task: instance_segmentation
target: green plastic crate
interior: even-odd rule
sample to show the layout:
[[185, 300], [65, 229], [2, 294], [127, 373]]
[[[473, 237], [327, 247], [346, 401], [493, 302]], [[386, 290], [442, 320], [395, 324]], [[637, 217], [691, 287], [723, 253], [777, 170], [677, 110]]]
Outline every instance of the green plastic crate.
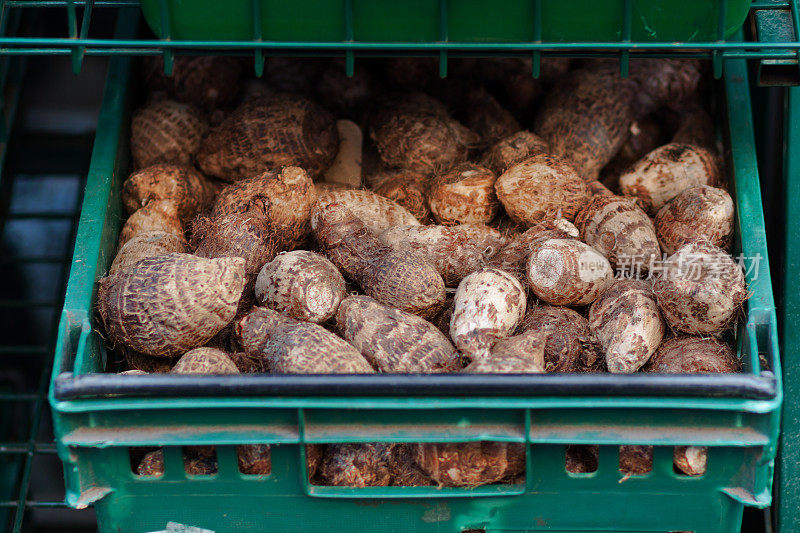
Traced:
[[[515, 376], [173, 376], [169, 375], [121, 376], [102, 374], [108, 355], [94, 321], [95, 283], [109, 267], [124, 216], [118, 192], [127, 172], [131, 58], [118, 56], [111, 61], [56, 350], [50, 396], [59, 455], [64, 462], [68, 503], [77, 507], [95, 505], [100, 531], [117, 533], [163, 531], [170, 522], [217, 532], [307, 531], [460, 532], [469, 529], [492, 531], [691, 531], [698, 533], [739, 531], [744, 506], [769, 506], [782, 394], [775, 319], [754, 146], [745, 61], [729, 60], [719, 87], [724, 118], [721, 129], [726, 146], [731, 188], [737, 202], [737, 242], [744, 255], [762, 257], [757, 276], [747, 275], [752, 293], [737, 339], [745, 373], [730, 376], [580, 375], [526, 375], [521, 381]], [[459, 489], [424, 487], [345, 488], [309, 486], [305, 476], [304, 443], [391, 441], [474, 441], [479, 440], [522, 442], [528, 447], [525, 484]], [[236, 465], [235, 444], [271, 443], [273, 472], [264, 477], [240, 475]], [[210, 477], [189, 477], [183, 472], [181, 445], [217, 444], [219, 473]], [[653, 472], [623, 480], [618, 470], [618, 447], [622, 444], [655, 444]], [[708, 472], [697, 478], [676, 475], [671, 464], [674, 445], [709, 445]], [[129, 457], [130, 446], [165, 446], [165, 475], [155, 480], [133, 475]], [[570, 443], [601, 445], [598, 471], [578, 476], [565, 472], [565, 446]], [[379, 378], [407, 382], [429, 393], [401, 394], [388, 389], [370, 394], [353, 392]], [[470, 383], [479, 394], [451, 394], [425, 386], [434, 383]], [[323, 379], [328, 385], [298, 395], [296, 388]], [[514, 394], [497, 392], [508, 383]]]
[[546, 41], [555, 42], [619, 41], [628, 40], [647, 42], [693, 41], [697, 42], [721, 40], [732, 35], [742, 26], [752, 0], [622, 0], [608, 1], [586, 0], [406, 0], [402, 1], [354, 0], [305, 0], [289, 2], [278, 0], [140, 0], [144, 16], [157, 36], [181, 40], [259, 40], [289, 42], [336, 42], [351, 41], [367, 43], [405, 42], [424, 43], [442, 42], [489, 43]]

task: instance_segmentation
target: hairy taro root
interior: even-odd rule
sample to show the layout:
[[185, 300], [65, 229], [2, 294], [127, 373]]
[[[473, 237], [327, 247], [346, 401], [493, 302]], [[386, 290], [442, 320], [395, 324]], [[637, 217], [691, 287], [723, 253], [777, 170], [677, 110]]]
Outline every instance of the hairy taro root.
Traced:
[[396, 202], [374, 192], [366, 190], [344, 189], [339, 189], [319, 190], [315, 211], [323, 208], [331, 204], [336, 203], [345, 207], [365, 224], [370, 231], [377, 234], [391, 227], [405, 225], [420, 225], [418, 219], [405, 208]]
[[652, 471], [653, 465], [653, 446], [645, 445], [621, 445], [619, 451], [619, 471], [626, 476], [637, 475], [643, 475]]
[[270, 372], [282, 374], [323, 373], [374, 373], [373, 369], [361, 353], [348, 343], [319, 325], [295, 320], [278, 312], [264, 308], [256, 308], [236, 323], [236, 334], [247, 353], [257, 355], [267, 359]]
[[471, 163], [465, 163], [457, 166], [451, 170], [437, 176], [432, 180], [428, 193], [428, 204], [433, 215], [440, 224], [451, 225], [460, 223], [465, 224], [489, 223], [498, 214], [500, 207], [495, 189], [496, 175], [490, 170]]
[[498, 178], [495, 185], [497, 196], [508, 214], [515, 220], [528, 225], [532, 225], [544, 219], [561, 217], [571, 222], [592, 197], [588, 186], [569, 165], [559, 158], [545, 154], [539, 154], [518, 163], [510, 168]]
[[734, 204], [730, 195], [724, 190], [706, 185], [687, 189], [678, 195], [660, 209], [655, 219], [655, 226], [658, 239], [664, 253], [671, 254], [683, 245], [693, 241], [705, 241], [724, 249], [730, 245], [733, 233], [734, 217]]
[[395, 202], [405, 208], [420, 222], [427, 222], [431, 215], [427, 202], [428, 178], [413, 171], [397, 170], [395, 171], [387, 171], [371, 176], [372, 191], [379, 195]]
[[120, 234], [118, 247], [121, 249], [126, 243], [138, 235], [155, 232], [169, 233], [176, 236], [185, 244], [184, 227], [178, 215], [178, 206], [170, 200], [160, 200], [150, 202], [133, 213], [124, 224]]
[[455, 371], [460, 363], [455, 349], [447, 337], [440, 332], [433, 324], [419, 317], [379, 303], [373, 299], [366, 296], [350, 296], [343, 301], [339, 307], [336, 318], [337, 329], [346, 340], [362, 353], [371, 364], [381, 372], [394, 373], [430, 373]]
[[741, 363], [729, 345], [715, 338], [702, 337], [687, 335], [679, 335], [666, 340], [662, 344], [644, 367], [644, 371], [654, 373], [734, 373], [741, 371]]
[[191, 163], [201, 144], [202, 140], [208, 129], [208, 123], [202, 112], [190, 105], [168, 100], [157, 100], [149, 103], [135, 111], [131, 120], [131, 130], [130, 147], [134, 165], [138, 169], [158, 163], [171, 163], [186, 165]]
[[185, 353], [170, 370], [170, 373], [179, 374], [239, 374], [238, 368], [225, 352], [215, 348], [205, 347], [199, 347], [191, 350]]
[[183, 236], [161, 231], [151, 231], [137, 234], [120, 247], [109, 269], [108, 276], [113, 275], [128, 268], [136, 263], [141, 259], [174, 253], [181, 253], [186, 251], [186, 244]]
[[447, 286], [457, 286], [465, 276], [483, 267], [504, 245], [506, 241], [498, 231], [482, 224], [464, 224], [453, 226], [430, 225], [426, 226], [398, 226], [388, 229], [377, 236], [385, 244], [398, 251], [406, 250], [418, 253], [433, 265], [442, 277]]
[[604, 349], [606, 363], [610, 373], [632, 373], [640, 369], [656, 351], [661, 343], [665, 327], [650, 285], [644, 281], [623, 279], [618, 281], [592, 304], [589, 313], [589, 325]]
[[709, 243], [697, 242], [684, 245], [665, 261], [660, 275], [655, 279], [653, 287], [660, 309], [671, 328], [676, 331], [690, 334], [715, 335], [727, 328], [735, 319], [737, 313], [748, 296], [747, 286], [741, 267], [723, 250]]
[[388, 486], [392, 482], [391, 453], [392, 444], [382, 443], [344, 443], [327, 445], [319, 468], [320, 474], [326, 485], [351, 487]]
[[164, 64], [162, 56], [156, 56], [144, 60], [145, 67], [144, 71], [146, 82], [151, 89], [163, 89], [179, 101], [192, 103], [209, 110], [230, 104], [236, 97], [240, 88], [240, 79], [242, 75], [242, 62], [237, 58], [229, 56], [175, 56], [173, 63], [173, 71], [169, 77], [163, 73]]
[[279, 255], [261, 268], [255, 283], [256, 300], [259, 305], [288, 314], [291, 318], [317, 323], [324, 322], [333, 317], [346, 295], [346, 287], [345, 280], [334, 264], [321, 255], [308, 251], [298, 250]]
[[316, 103], [300, 96], [282, 93], [271, 96], [246, 101], [230, 114], [220, 125], [212, 129], [202, 142], [196, 156], [198, 166], [205, 174], [229, 181], [235, 181], [284, 166], [299, 166], [313, 177], [318, 176], [333, 162], [337, 152], [339, 139], [333, 116]]
[[177, 206], [179, 219], [184, 222], [188, 221], [211, 202], [216, 192], [213, 185], [203, 176], [192, 167], [172, 164], [156, 164], [144, 168], [131, 174], [124, 182], [122, 188], [122, 200], [126, 211], [129, 215], [153, 201], [165, 200], [173, 203]]
[[173, 357], [206, 343], [233, 319], [245, 282], [243, 258], [205, 259], [186, 254], [174, 253], [168, 255], [146, 258], [123, 271], [101, 280], [98, 292], [99, 311], [109, 340], [150, 356]]
[[464, 369], [462, 373], [545, 373], [544, 357], [545, 343], [543, 338], [534, 331], [529, 331], [521, 334], [498, 340], [493, 346], [488, 357], [477, 359]]
[[480, 143], [484, 145], [490, 145], [520, 130], [520, 124], [510, 112], [501, 106], [491, 93], [484, 88], [478, 87], [471, 90], [466, 94], [464, 105], [466, 109], [464, 124], [471, 130], [480, 136]]
[[528, 311], [518, 328], [520, 332], [534, 332], [539, 338], [544, 339], [544, 371], [549, 372], [602, 372], [603, 360], [602, 350], [592, 332], [588, 320], [572, 309], [554, 306], [538, 306]]
[[405, 251], [398, 252], [383, 244], [350, 210], [337, 202], [317, 209], [312, 218], [312, 229], [317, 240], [322, 246], [329, 259], [364, 290], [366, 294], [383, 303], [426, 318], [436, 316], [445, 301], [445, 286], [441, 276], [432, 265], [419, 255]]
[[479, 441], [481, 442], [449, 443], [416, 443], [415, 456], [416, 462], [440, 487], [473, 487], [513, 480], [525, 472], [525, 445], [518, 443], [496, 442]]
[[535, 134], [525, 130], [521, 130], [498, 141], [485, 151], [481, 160], [481, 165], [490, 169], [499, 176], [515, 165], [533, 156], [549, 152], [549, 146], [547, 142]]
[[527, 276], [528, 284], [536, 296], [548, 303], [555, 305], [588, 305], [598, 298], [613, 282], [613, 273], [610, 263], [602, 254], [584, 243], [574, 239], [549, 239], [535, 247], [530, 256], [527, 266]]

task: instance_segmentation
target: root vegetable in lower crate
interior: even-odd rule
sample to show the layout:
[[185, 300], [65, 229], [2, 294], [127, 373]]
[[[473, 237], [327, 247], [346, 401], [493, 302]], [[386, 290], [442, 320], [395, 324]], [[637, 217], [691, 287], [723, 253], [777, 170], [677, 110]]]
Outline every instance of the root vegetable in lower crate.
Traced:
[[633, 373], [645, 364], [660, 345], [664, 334], [664, 324], [650, 284], [639, 280], [622, 279], [618, 281], [592, 304], [589, 313], [589, 325], [604, 349], [606, 363], [610, 373]]
[[499, 176], [515, 165], [529, 158], [540, 154], [549, 152], [549, 144], [538, 136], [528, 130], [521, 130], [498, 141], [485, 151], [481, 160], [481, 165], [490, 169]]
[[164, 73], [164, 62], [161, 55], [144, 59], [144, 74], [148, 87], [152, 89], [165, 89], [179, 101], [192, 103], [208, 110], [227, 105], [233, 102], [239, 92], [242, 73], [242, 63], [239, 58], [228, 56], [176, 56], [173, 60], [171, 76]]
[[344, 443], [340, 444], [327, 444], [320, 468], [320, 474], [326, 485], [352, 487], [389, 486], [392, 480], [391, 457], [390, 450], [392, 445], [385, 443]]
[[479, 442], [451, 443], [420, 443], [416, 445], [415, 460], [420, 466], [440, 487], [474, 487], [507, 481], [516, 477], [525, 472], [525, 446], [520, 443], [492, 442], [481, 441]]
[[141, 259], [174, 253], [181, 253], [186, 251], [186, 243], [183, 237], [175, 234], [161, 231], [154, 231], [150, 232], [139, 233], [134, 236], [119, 249], [109, 269], [108, 275], [113, 275], [130, 267]]
[[415, 457], [416, 445], [412, 443], [392, 443], [389, 451], [391, 458], [389, 464], [389, 468], [391, 472], [391, 486], [430, 486], [436, 484], [422, 469], [415, 461]]
[[389, 373], [427, 373], [452, 372], [458, 369], [460, 362], [457, 352], [447, 337], [440, 332], [433, 324], [417, 316], [382, 304], [366, 296], [350, 296], [341, 302], [336, 318], [337, 329], [345, 340], [359, 350], [378, 371]]
[[333, 161], [337, 153], [339, 141], [334, 119], [328, 112], [317, 103], [297, 95], [282, 93], [244, 102], [206, 136], [197, 152], [196, 158], [198, 166], [205, 174], [229, 181], [235, 181], [285, 166], [299, 166], [313, 177], [319, 176]]
[[206, 343], [233, 319], [245, 281], [244, 260], [240, 258], [205, 259], [186, 254], [174, 253], [168, 255], [146, 258], [122, 272], [102, 279], [98, 291], [98, 306], [105, 329], [111, 344], [120, 344], [147, 355], [165, 357], [175, 356]]
[[590, 372], [602, 371], [603, 353], [599, 343], [592, 333], [588, 320], [572, 309], [553, 306], [538, 306], [528, 311], [518, 328], [519, 332], [534, 332], [545, 340], [544, 353], [544, 368], [546, 372], [573, 372], [577, 371]]
[[378, 237], [385, 244], [398, 251], [407, 250], [419, 253], [435, 266], [447, 286], [456, 286], [467, 275], [482, 268], [504, 245], [506, 241], [498, 231], [482, 224], [463, 224], [454, 226], [431, 225], [427, 226], [396, 226], [381, 233]]
[[129, 241], [137, 235], [154, 232], [163, 232], [172, 234], [178, 237], [185, 243], [184, 228], [178, 215], [179, 210], [176, 204], [168, 200], [160, 200], [151, 202], [139, 209], [130, 216], [122, 228], [119, 238], [119, 248], [121, 248]]
[[509, 215], [515, 220], [528, 225], [532, 225], [545, 219], [560, 217], [572, 222], [591, 197], [591, 193], [587, 184], [569, 165], [559, 158], [546, 154], [540, 154], [531, 157], [511, 167], [497, 179], [495, 186], [498, 198]]
[[619, 451], [619, 471], [627, 476], [634, 475], [643, 475], [652, 471], [653, 465], [653, 446], [645, 445], [621, 445]]
[[633, 198], [601, 195], [594, 196], [576, 218], [575, 224], [580, 231], [580, 238], [587, 244], [605, 255], [615, 269], [628, 269], [628, 274], [646, 273], [655, 261], [660, 260], [661, 254], [653, 222]]
[[645, 366], [644, 371], [654, 373], [732, 373], [741, 371], [741, 363], [734, 352], [727, 343], [712, 337], [703, 337], [688, 335], [678, 335], [664, 341]]
[[239, 471], [244, 474], [249, 475], [267, 475], [271, 473], [271, 453], [270, 446], [266, 444], [248, 444], [236, 446], [237, 460]]
[[215, 348], [205, 347], [199, 347], [191, 350], [185, 353], [170, 370], [170, 373], [179, 374], [239, 374], [238, 368], [225, 352]]
[[[187, 474], [195, 476], [205, 476], [217, 474], [218, 467], [215, 455], [215, 447], [211, 446], [186, 446], [184, 454], [184, 469]], [[164, 454], [162, 448], [148, 453], [143, 457], [137, 468], [137, 474], [141, 476], [162, 476], [164, 473]]]
[[746, 283], [742, 269], [725, 251], [709, 243], [697, 242], [684, 245], [665, 261], [659, 275], [655, 280], [653, 286], [661, 311], [672, 329], [679, 332], [706, 335], [718, 334], [731, 325], [748, 295]]
[[344, 340], [319, 325], [295, 320], [278, 312], [264, 308], [256, 308], [237, 322], [235, 328], [237, 337], [247, 353], [260, 356], [266, 359], [271, 373], [293, 374], [308, 373], [373, 373], [374, 370], [358, 350]]
[[597, 471], [599, 463], [599, 446], [595, 445], [567, 445], [565, 452], [565, 468], [567, 472], [576, 474], [585, 473], [591, 473]]
[[301, 250], [280, 254], [273, 260], [263, 266], [258, 275], [255, 285], [255, 293], [258, 304], [287, 314], [293, 318], [316, 323], [324, 322], [333, 317], [346, 295], [345, 280], [334, 264], [324, 257], [313, 252]]
[[705, 241], [722, 248], [727, 248], [730, 244], [733, 232], [734, 220], [734, 205], [731, 197], [725, 190], [705, 185], [687, 189], [674, 198], [660, 210], [655, 218], [655, 226], [659, 242], [664, 253], [671, 254], [683, 245], [693, 241]]
[[422, 257], [411, 252], [398, 252], [385, 245], [344, 205], [336, 202], [316, 210], [312, 218], [312, 226], [315, 237], [333, 263], [348, 276], [359, 284], [366, 294], [383, 303], [426, 318], [436, 316], [445, 301], [445, 284], [435, 268]]
[[489, 267], [466, 276], [459, 285], [454, 298], [454, 309], [450, 324], [450, 336], [459, 350], [473, 360], [489, 356], [492, 345], [499, 339], [507, 337], [514, 332], [525, 313], [526, 303], [525, 290], [520, 282], [512, 275], [502, 270]]
[[621, 191], [624, 195], [636, 197], [641, 201], [649, 213], [656, 214], [664, 205], [686, 189], [702, 185], [719, 186], [723, 181], [721, 164], [716, 155], [702, 147], [676, 143], [670, 143], [653, 150], [636, 163], [629, 171], [620, 176], [619, 182]]
[[208, 123], [204, 114], [192, 105], [177, 102], [172, 100], [165, 99], [152, 101], [134, 112], [131, 122], [130, 146], [135, 168], [142, 168], [158, 163], [172, 163], [186, 165], [191, 163], [201, 144], [202, 140], [208, 129]]
[[156, 164], [141, 169], [130, 175], [122, 185], [122, 200], [126, 210], [129, 215], [152, 201], [164, 200], [173, 202], [177, 207], [179, 218], [185, 223], [211, 202], [216, 193], [214, 185], [192, 167], [188, 166], [171, 164]]
[[497, 177], [491, 170], [471, 163], [463, 163], [445, 173], [437, 175], [432, 181], [428, 193], [428, 204], [433, 215], [438, 223], [447, 225], [460, 224], [485, 224], [491, 222], [500, 210], [500, 206], [495, 189], [495, 184]]
[[405, 208], [396, 202], [372, 191], [351, 189], [327, 189], [318, 187], [318, 196], [314, 211], [322, 209], [331, 204], [336, 203], [346, 207], [354, 215], [363, 222], [370, 231], [377, 234], [391, 227], [405, 225], [421, 225], [416, 217]]
[[588, 305], [598, 298], [613, 282], [614, 276], [610, 263], [601, 253], [584, 243], [575, 239], [550, 239], [537, 245], [531, 253], [527, 266], [527, 278], [529, 287], [541, 300], [554, 305]]
[[673, 464], [676, 469], [689, 476], [700, 476], [706, 473], [708, 460], [708, 448], [704, 446], [678, 446], [674, 448], [673, 457]]

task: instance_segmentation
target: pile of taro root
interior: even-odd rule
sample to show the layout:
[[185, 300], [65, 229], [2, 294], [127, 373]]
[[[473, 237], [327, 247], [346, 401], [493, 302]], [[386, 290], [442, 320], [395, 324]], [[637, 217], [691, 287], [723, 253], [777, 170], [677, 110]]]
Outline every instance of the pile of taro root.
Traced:
[[[741, 264], [730, 255], [735, 213], [711, 113], [713, 99], [706, 64], [689, 60], [634, 60], [625, 79], [614, 61], [545, 60], [540, 78], [531, 77], [531, 62], [516, 58], [453, 60], [448, 78], [439, 78], [436, 61], [425, 59], [363, 60], [350, 78], [337, 60], [268, 59], [263, 79], [248, 79], [248, 63], [233, 57], [179, 57], [169, 78], [158, 60], [143, 63], [141, 73], [147, 89], [131, 121], [132, 172], [121, 189], [126, 215], [117, 254], [97, 293], [103, 333], [129, 374], [348, 373], [720, 373], [740, 371], [740, 362], [728, 342], [748, 294]], [[516, 443], [472, 442], [403, 444], [336, 444], [307, 446], [308, 471], [313, 483], [346, 486], [426, 485], [467, 487], [524, 480], [525, 446]], [[622, 446], [619, 471], [628, 476], [648, 471], [652, 462], [652, 447]], [[270, 470], [268, 445], [239, 446], [241, 472], [263, 474]], [[675, 467], [690, 476], [706, 471], [707, 449], [689, 446], [675, 449]], [[209, 474], [217, 469], [214, 446], [187, 448], [186, 471]], [[568, 446], [566, 469], [581, 473], [597, 467], [597, 447]], [[162, 450], [137, 450], [133, 469], [149, 476], [163, 472]]]

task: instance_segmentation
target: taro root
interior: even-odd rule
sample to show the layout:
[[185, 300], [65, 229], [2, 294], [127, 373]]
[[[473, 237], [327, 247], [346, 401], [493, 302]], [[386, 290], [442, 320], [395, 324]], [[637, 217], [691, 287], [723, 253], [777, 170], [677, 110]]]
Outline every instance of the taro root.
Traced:
[[638, 280], [623, 279], [618, 281], [592, 304], [589, 313], [589, 325], [604, 349], [606, 363], [610, 373], [631, 373], [639, 370], [659, 347], [664, 334], [664, 324], [651, 288], [648, 283]]
[[299, 96], [281, 93], [270, 97], [258, 98], [244, 102], [219, 125], [211, 130], [200, 146], [196, 156], [198, 166], [205, 174], [229, 181], [235, 181], [285, 166], [299, 166], [313, 177], [319, 176], [333, 161], [337, 152], [339, 141], [334, 118], [317, 103]]
[[430, 478], [414, 460], [416, 445], [412, 443], [394, 443], [389, 445], [390, 460], [388, 464], [391, 474], [391, 486], [428, 486], [435, 485], [434, 481]]
[[421, 224], [408, 210], [399, 204], [372, 191], [347, 189], [323, 189], [319, 192], [315, 211], [334, 203], [344, 206], [366, 225], [371, 232], [377, 234], [391, 227], [405, 225], [417, 225]]
[[545, 154], [539, 154], [514, 165], [498, 178], [495, 185], [497, 196], [507, 212], [513, 219], [531, 226], [543, 219], [561, 217], [571, 222], [591, 198], [589, 187], [571, 167], [559, 158]]
[[616, 155], [603, 169], [601, 176], [603, 182], [612, 186], [616, 190], [618, 183], [619, 176], [645, 155], [662, 144], [662, 132], [659, 123], [652, 117], [645, 118], [631, 122], [629, 129], [629, 136]]
[[619, 182], [621, 191], [624, 195], [637, 197], [641, 201], [649, 213], [654, 214], [677, 195], [689, 188], [704, 185], [716, 186], [723, 182], [721, 164], [716, 155], [701, 147], [684, 144], [670, 143], [653, 150], [636, 163], [629, 171], [620, 176]]
[[266, 444], [248, 444], [246, 445], [239, 445], [236, 447], [238, 468], [241, 473], [248, 475], [269, 475], [271, 472], [271, 459], [270, 446]]
[[660, 249], [653, 222], [634, 199], [616, 196], [599, 195], [593, 197], [576, 218], [575, 224], [580, 231], [581, 240], [605, 255], [613, 267], [620, 269], [628, 268], [633, 273], [649, 271], [651, 264], [661, 258]]
[[679, 332], [704, 335], [715, 335], [730, 326], [748, 295], [745, 279], [741, 267], [723, 250], [709, 243], [698, 242], [684, 245], [665, 261], [660, 274], [655, 280], [653, 287], [660, 309], [671, 328]]
[[340, 141], [335, 159], [325, 172], [323, 177], [323, 181], [332, 185], [340, 185], [357, 188], [361, 186], [363, 134], [360, 127], [352, 121], [340, 119], [335, 122]]
[[418, 253], [433, 265], [442, 277], [446, 286], [457, 286], [465, 276], [483, 267], [504, 245], [506, 241], [498, 231], [481, 224], [464, 224], [453, 226], [396, 226], [381, 233], [378, 237], [385, 244], [398, 251], [406, 250]]
[[271, 229], [272, 237], [279, 249], [296, 247], [305, 237], [310, 229], [309, 222], [316, 195], [313, 183], [305, 171], [297, 167], [285, 167], [277, 171], [270, 171], [225, 187], [217, 196], [210, 216], [214, 219], [220, 219], [226, 215], [238, 213], [252, 215], [265, 219]]
[[[195, 476], [207, 476], [216, 474], [218, 470], [214, 446], [186, 446], [184, 449], [184, 469], [187, 474]], [[141, 476], [150, 476], [159, 477], [164, 474], [164, 456], [162, 448], [148, 453], [143, 457], [137, 468], [137, 474]]]
[[275, 259], [263, 266], [258, 275], [255, 285], [256, 299], [259, 305], [288, 314], [291, 318], [317, 323], [324, 322], [333, 317], [346, 295], [345, 280], [334, 264], [321, 255], [309, 251], [299, 250], [278, 255]]
[[501, 106], [490, 92], [484, 88], [480, 87], [471, 90], [466, 94], [464, 104], [466, 111], [463, 123], [471, 130], [480, 136], [480, 143], [484, 145], [490, 145], [520, 130], [520, 125], [512, 114]]
[[168, 76], [164, 74], [164, 62], [161, 56], [145, 58], [145, 78], [150, 89], [165, 89], [179, 101], [192, 103], [209, 110], [232, 103], [239, 91], [242, 72], [242, 63], [238, 58], [227, 56], [178, 56], [174, 58], [172, 75]]
[[310, 480], [315, 480], [317, 477], [318, 471], [324, 455], [325, 445], [317, 444], [306, 444], [304, 448], [308, 478]]
[[658, 239], [664, 253], [671, 254], [683, 245], [693, 241], [705, 241], [724, 249], [728, 248], [732, 239], [734, 220], [734, 204], [730, 195], [724, 190], [706, 185], [702, 185], [685, 190], [660, 209], [655, 219], [655, 226]]
[[330, 444], [326, 446], [320, 469], [321, 476], [326, 485], [352, 487], [385, 486], [390, 485], [392, 479], [391, 456], [390, 449], [392, 445], [385, 443], [344, 443], [340, 444]]
[[676, 446], [673, 452], [673, 464], [676, 469], [686, 475], [691, 476], [700, 476], [706, 473], [708, 458], [708, 448], [704, 446]]
[[379, 303], [373, 299], [366, 296], [350, 296], [340, 304], [336, 317], [337, 329], [345, 340], [359, 350], [370, 363], [380, 372], [393, 373], [428, 373], [451, 372], [457, 370], [460, 362], [455, 349], [447, 337], [440, 332], [433, 324], [419, 317]]
[[656, 373], [733, 373], [741, 371], [741, 363], [731, 348], [725, 343], [715, 338], [701, 337], [686, 335], [681, 335], [665, 340], [643, 369], [647, 372]]
[[374, 114], [370, 122], [370, 136], [378, 150], [381, 160], [386, 166], [404, 168], [428, 175], [446, 171], [458, 164], [466, 161], [469, 149], [478, 143], [479, 136], [457, 121], [451, 118], [443, 104], [437, 100], [422, 93], [409, 93], [388, 98]]
[[465, 224], [487, 224], [498, 214], [500, 207], [495, 189], [495, 184], [497, 177], [491, 170], [469, 163], [464, 163], [449, 171], [435, 177], [431, 183], [428, 195], [428, 203], [431, 211], [435, 218], [440, 224], [451, 225], [460, 223]]
[[199, 147], [208, 127], [206, 117], [193, 106], [169, 100], [159, 100], [148, 103], [134, 112], [131, 122], [131, 132], [130, 145], [134, 166], [139, 169], [158, 163], [173, 163], [183, 165], [190, 164]]
[[481, 165], [490, 169], [499, 176], [515, 165], [529, 158], [549, 151], [548, 143], [535, 134], [525, 130], [522, 130], [503, 138], [486, 150], [481, 160]]
[[152, 201], [129, 216], [121, 231], [118, 246], [120, 250], [129, 241], [138, 235], [155, 232], [169, 233], [176, 236], [185, 244], [184, 228], [179, 218], [177, 205], [167, 200]]
[[646, 115], [662, 106], [681, 102], [692, 96], [696, 91], [702, 76], [701, 69], [701, 63], [697, 60], [675, 59], [637, 59], [630, 62], [630, 79], [638, 86], [634, 96], [634, 111], [638, 117]]
[[337, 62], [329, 65], [322, 73], [315, 87], [316, 92], [319, 102], [338, 117], [346, 117], [359, 122], [364, 109], [368, 107], [371, 99], [377, 91], [377, 84], [368, 70], [361, 68], [357, 68], [352, 76], [348, 77], [344, 65]]
[[142, 169], [130, 175], [122, 185], [122, 200], [126, 211], [129, 215], [153, 201], [164, 200], [173, 202], [177, 206], [179, 218], [184, 222], [189, 220], [210, 203], [216, 192], [213, 186], [198, 172], [193, 167], [170, 164], [155, 164]]
[[441, 276], [425, 258], [408, 251], [398, 252], [383, 244], [349, 209], [337, 202], [317, 209], [312, 218], [312, 228], [315, 236], [329, 258], [335, 265], [362, 288], [366, 294], [387, 305], [427, 318], [437, 315], [445, 300], [445, 286]]
[[268, 373], [268, 367], [267, 363], [263, 358], [243, 352], [234, 352], [229, 354], [230, 359], [234, 362], [240, 373]]
[[716, 129], [714, 120], [708, 112], [702, 105], [694, 104], [678, 110], [677, 127], [670, 142], [675, 143], [688, 144], [703, 147], [713, 152], [716, 150]]
[[589, 305], [613, 283], [614, 276], [610, 263], [601, 253], [582, 242], [574, 239], [549, 239], [536, 246], [530, 256], [527, 266], [527, 278], [529, 286], [537, 297], [546, 302], [555, 305]]
[[602, 351], [590, 328], [588, 320], [573, 310], [564, 307], [548, 306], [540, 306], [532, 309], [527, 313], [518, 328], [519, 332], [533, 332], [545, 340], [544, 353], [544, 371], [549, 372], [595, 372], [602, 371]]
[[144, 372], [149, 374], [154, 373], [168, 373], [171, 369], [175, 362], [175, 359], [160, 357], [154, 357], [139, 353], [132, 350], [123, 348], [124, 355], [126, 364], [130, 369]]
[[308, 94], [312, 93], [321, 72], [325, 67], [327, 60], [315, 57], [307, 58], [274, 56], [266, 58], [263, 77], [268, 87], [275, 91], [289, 93]]
[[150, 232], [139, 233], [134, 236], [119, 249], [109, 269], [108, 275], [113, 275], [131, 266], [140, 260], [149, 257], [185, 252], [186, 244], [183, 236], [161, 231], [154, 231]]
[[566, 450], [566, 457], [565, 468], [567, 472], [575, 474], [590, 473], [597, 471], [599, 463], [599, 446], [595, 445], [567, 445]]
[[497, 340], [510, 336], [514, 332], [525, 313], [526, 303], [525, 291], [522, 285], [513, 275], [496, 268], [486, 268], [466, 276], [459, 285], [454, 298], [454, 310], [450, 325], [450, 336], [459, 350], [473, 360], [489, 356], [492, 347]]
[[238, 368], [225, 352], [214, 348], [204, 347], [199, 347], [191, 350], [185, 353], [171, 369], [169, 373], [182, 374], [239, 374]]
[[266, 359], [271, 373], [288, 374], [313, 373], [373, 373], [374, 371], [365, 358], [351, 345], [319, 325], [295, 320], [278, 312], [264, 308], [256, 308], [236, 323], [236, 335], [248, 354], [258, 355]]
[[407, 210], [419, 221], [425, 223], [431, 215], [426, 196], [428, 184], [428, 178], [412, 171], [398, 170], [396, 171], [387, 171], [371, 177], [373, 183], [371, 187], [372, 191], [399, 204]]
[[545, 340], [535, 331], [528, 331], [521, 334], [499, 340], [494, 344], [488, 357], [475, 360], [462, 371], [465, 373], [545, 373], [544, 360]]
[[525, 472], [525, 445], [520, 443], [494, 442], [481, 441], [479, 442], [451, 443], [420, 443], [416, 445], [415, 456], [416, 463], [441, 487], [474, 487], [512, 480]]
[[132, 369], [133, 370], [128, 370], [120, 372], [118, 372], [118, 375], [147, 375], [148, 373], [142, 370]]
[[588, 183], [589, 190], [592, 196], [602, 195], [609, 196], [614, 196], [615, 194], [605, 185], [599, 181], [593, 181]]
[[633, 475], [643, 475], [652, 471], [653, 465], [653, 446], [645, 445], [621, 445], [619, 452], [619, 471], [627, 477]]
[[182, 354], [209, 341], [233, 319], [245, 283], [244, 260], [240, 258], [205, 259], [186, 254], [175, 253], [167, 255], [145, 258], [124, 271], [101, 280], [98, 291], [99, 311], [110, 343], [118, 343], [149, 356], [172, 357]]

